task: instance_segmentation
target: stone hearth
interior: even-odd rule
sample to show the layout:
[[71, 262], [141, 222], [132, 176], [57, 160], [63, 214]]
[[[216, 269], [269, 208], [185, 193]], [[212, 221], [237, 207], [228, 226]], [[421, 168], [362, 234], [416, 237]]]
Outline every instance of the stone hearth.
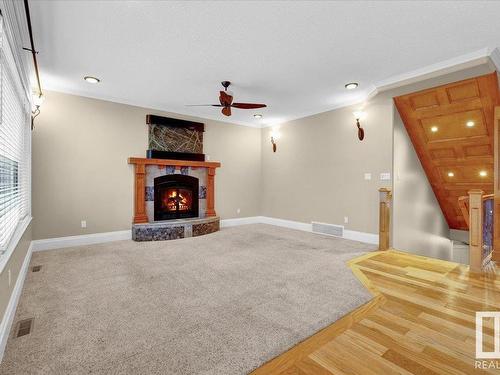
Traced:
[[198, 218], [171, 220], [140, 224], [133, 224], [132, 229], [132, 239], [136, 241], [145, 241], [168, 240], [177, 239], [200, 236], [218, 231], [220, 227], [220, 217], [207, 217], [205, 218]]

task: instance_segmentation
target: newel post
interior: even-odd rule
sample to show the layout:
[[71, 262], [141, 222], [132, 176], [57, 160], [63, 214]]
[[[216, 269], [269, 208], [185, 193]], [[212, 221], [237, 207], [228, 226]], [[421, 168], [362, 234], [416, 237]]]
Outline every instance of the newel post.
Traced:
[[390, 188], [380, 188], [379, 191], [379, 229], [379, 251], [381, 251], [389, 249], [390, 235], [390, 201], [392, 197], [392, 192]]
[[468, 192], [469, 196], [469, 243], [470, 265], [470, 271], [475, 272], [481, 272], [482, 266], [483, 240], [483, 203], [482, 198], [484, 191], [477, 189], [473, 189]]
[[500, 262], [500, 106], [495, 107], [494, 130], [494, 196], [493, 231], [493, 245], [492, 260], [495, 261]]

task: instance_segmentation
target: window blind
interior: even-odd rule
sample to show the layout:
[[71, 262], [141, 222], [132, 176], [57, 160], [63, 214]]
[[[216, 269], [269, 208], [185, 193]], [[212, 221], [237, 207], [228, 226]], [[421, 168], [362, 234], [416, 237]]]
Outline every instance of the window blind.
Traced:
[[6, 251], [16, 229], [30, 213], [31, 167], [30, 102], [26, 94], [20, 72], [15, 62], [14, 51], [7, 37], [3, 19], [0, 16], [0, 254]]

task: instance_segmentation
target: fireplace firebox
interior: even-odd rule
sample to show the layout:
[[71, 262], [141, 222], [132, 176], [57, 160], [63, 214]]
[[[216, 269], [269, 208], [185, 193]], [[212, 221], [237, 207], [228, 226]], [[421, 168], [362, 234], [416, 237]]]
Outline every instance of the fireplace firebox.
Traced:
[[154, 179], [154, 221], [195, 217], [198, 217], [198, 202], [199, 182], [197, 178], [188, 175], [175, 174], [158, 177]]

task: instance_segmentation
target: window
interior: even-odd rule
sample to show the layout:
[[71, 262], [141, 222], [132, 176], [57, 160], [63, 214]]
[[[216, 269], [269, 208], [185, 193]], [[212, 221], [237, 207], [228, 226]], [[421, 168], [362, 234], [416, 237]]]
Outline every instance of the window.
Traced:
[[7, 250], [15, 232], [30, 215], [31, 166], [30, 103], [21, 76], [21, 71], [16, 63], [12, 48], [6, 33], [3, 21], [0, 18], [0, 255]]

